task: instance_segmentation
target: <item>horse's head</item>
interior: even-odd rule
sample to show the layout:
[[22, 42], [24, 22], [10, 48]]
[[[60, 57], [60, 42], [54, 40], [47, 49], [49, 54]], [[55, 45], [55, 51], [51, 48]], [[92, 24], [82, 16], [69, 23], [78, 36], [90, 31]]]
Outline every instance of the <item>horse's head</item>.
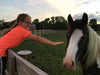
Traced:
[[83, 60], [80, 58], [83, 58], [84, 54], [85, 54], [88, 42], [88, 28], [87, 30], [88, 17], [86, 13], [84, 13], [82, 19], [73, 21], [73, 20], [70, 14], [68, 17], [68, 24], [69, 22], [68, 27], [67, 39], [68, 39], [66, 50], [66, 56], [64, 58], [63, 63], [66, 68], [70, 70], [75, 70], [77, 63], [77, 62]]

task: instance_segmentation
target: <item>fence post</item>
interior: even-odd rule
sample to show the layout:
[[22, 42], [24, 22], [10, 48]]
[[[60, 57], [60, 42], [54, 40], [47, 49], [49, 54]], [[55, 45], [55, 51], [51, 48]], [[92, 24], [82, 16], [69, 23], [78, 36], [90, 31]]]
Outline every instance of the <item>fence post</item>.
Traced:
[[16, 53], [25, 59], [31, 62], [32, 56], [32, 51], [26, 50], [21, 50], [23, 51], [19, 51]]
[[9, 75], [15, 75], [15, 58], [13, 54], [9, 52], [8, 55], [9, 68]]
[[[17, 74], [17, 75], [49, 75], [47, 73], [43, 72], [42, 70], [36, 67], [35, 65], [32, 64], [18, 55], [10, 49], [8, 49], [8, 58], [9, 58], [9, 75], [16, 75]], [[16, 69], [15, 69], [16, 66]], [[16, 60], [16, 61], [15, 60]], [[16, 62], [16, 63], [15, 63]], [[16, 72], [15, 72], [16, 71]]]

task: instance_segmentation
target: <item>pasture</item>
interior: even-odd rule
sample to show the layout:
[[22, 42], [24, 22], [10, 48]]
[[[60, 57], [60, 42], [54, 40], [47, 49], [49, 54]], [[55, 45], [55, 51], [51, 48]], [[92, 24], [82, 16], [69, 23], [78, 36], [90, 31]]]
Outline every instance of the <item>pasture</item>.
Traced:
[[66, 31], [58, 31], [55, 33], [49, 33], [48, 35], [44, 35], [42, 36], [50, 40], [55, 41], [65, 41], [65, 43], [63, 45], [53, 46], [41, 44], [34, 41], [28, 40], [26, 40], [21, 44], [17, 47], [13, 49], [13, 50], [17, 52], [18, 51], [23, 49], [30, 50], [34, 53], [32, 54], [36, 56], [36, 58], [34, 59], [32, 59], [32, 63], [41, 69], [49, 75], [83, 75], [82, 72], [80, 65], [78, 65], [78, 67], [76, 71], [70, 71], [65, 69], [62, 63], [63, 58], [65, 55], [65, 51], [66, 41], [67, 43], [66, 38], [67, 40], [66, 35]]
[[[34, 41], [28, 40], [26, 40], [17, 47], [12, 49], [16, 52], [17, 52], [23, 49], [30, 50], [34, 53], [32, 54], [36, 56], [36, 58], [34, 59], [32, 59], [32, 63], [41, 69], [45, 72], [49, 74], [47, 75], [83, 75], [82, 72], [81, 67], [79, 64], [77, 70], [75, 71], [70, 71], [65, 69], [62, 64], [63, 57], [65, 56], [65, 51], [66, 41], [67, 43], [66, 38], [67, 40], [66, 35], [66, 31], [58, 31], [55, 33], [49, 33], [48, 35], [44, 35], [42, 36], [50, 40], [55, 41], [65, 41], [65, 43], [63, 45], [53, 46], [41, 44]], [[100, 31], [98, 34], [100, 35]]]

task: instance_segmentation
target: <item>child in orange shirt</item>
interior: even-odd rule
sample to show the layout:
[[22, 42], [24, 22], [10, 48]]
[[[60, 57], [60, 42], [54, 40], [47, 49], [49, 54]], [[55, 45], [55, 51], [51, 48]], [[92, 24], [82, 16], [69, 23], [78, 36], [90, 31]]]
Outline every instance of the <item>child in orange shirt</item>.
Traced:
[[25, 14], [20, 14], [17, 18], [16, 22], [17, 20], [17, 26], [16, 26], [12, 28], [7, 30], [8, 32], [9, 30], [8, 34], [6, 31], [6, 34], [0, 38], [0, 75], [5, 75], [5, 69], [6, 57], [7, 55], [6, 50], [9, 48], [13, 48], [17, 46], [22, 42], [23, 42], [25, 38], [28, 38], [37, 42], [41, 43], [55, 46], [56, 45], [62, 44], [65, 42], [54, 42], [42, 37], [38, 36], [35, 35], [30, 32], [29, 30], [31, 26], [31, 17], [29, 15]]

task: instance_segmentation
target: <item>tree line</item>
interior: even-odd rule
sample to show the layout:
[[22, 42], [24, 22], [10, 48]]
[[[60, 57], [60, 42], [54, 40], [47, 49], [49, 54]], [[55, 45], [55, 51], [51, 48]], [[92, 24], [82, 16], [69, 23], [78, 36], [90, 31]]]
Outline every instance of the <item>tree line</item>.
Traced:
[[[36, 19], [32, 21], [32, 24], [35, 24], [37, 29], [39, 30], [42, 29], [50, 29], [59, 30], [63, 30], [67, 29], [67, 24], [68, 24], [66, 19], [64, 17], [60, 16], [52, 16], [54, 17], [47, 18], [40, 22], [39, 19]], [[0, 29], [9, 28], [10, 26], [10, 22], [5, 22], [5, 20], [0, 20]], [[96, 19], [92, 19], [89, 21], [89, 25], [97, 25], [97, 20]]]
[[37, 29], [51, 29], [60, 30], [67, 29], [67, 20], [65, 20], [65, 18], [61, 16], [57, 16], [55, 17], [47, 18], [43, 21], [39, 22], [39, 19], [35, 19], [32, 23], [36, 25]]

